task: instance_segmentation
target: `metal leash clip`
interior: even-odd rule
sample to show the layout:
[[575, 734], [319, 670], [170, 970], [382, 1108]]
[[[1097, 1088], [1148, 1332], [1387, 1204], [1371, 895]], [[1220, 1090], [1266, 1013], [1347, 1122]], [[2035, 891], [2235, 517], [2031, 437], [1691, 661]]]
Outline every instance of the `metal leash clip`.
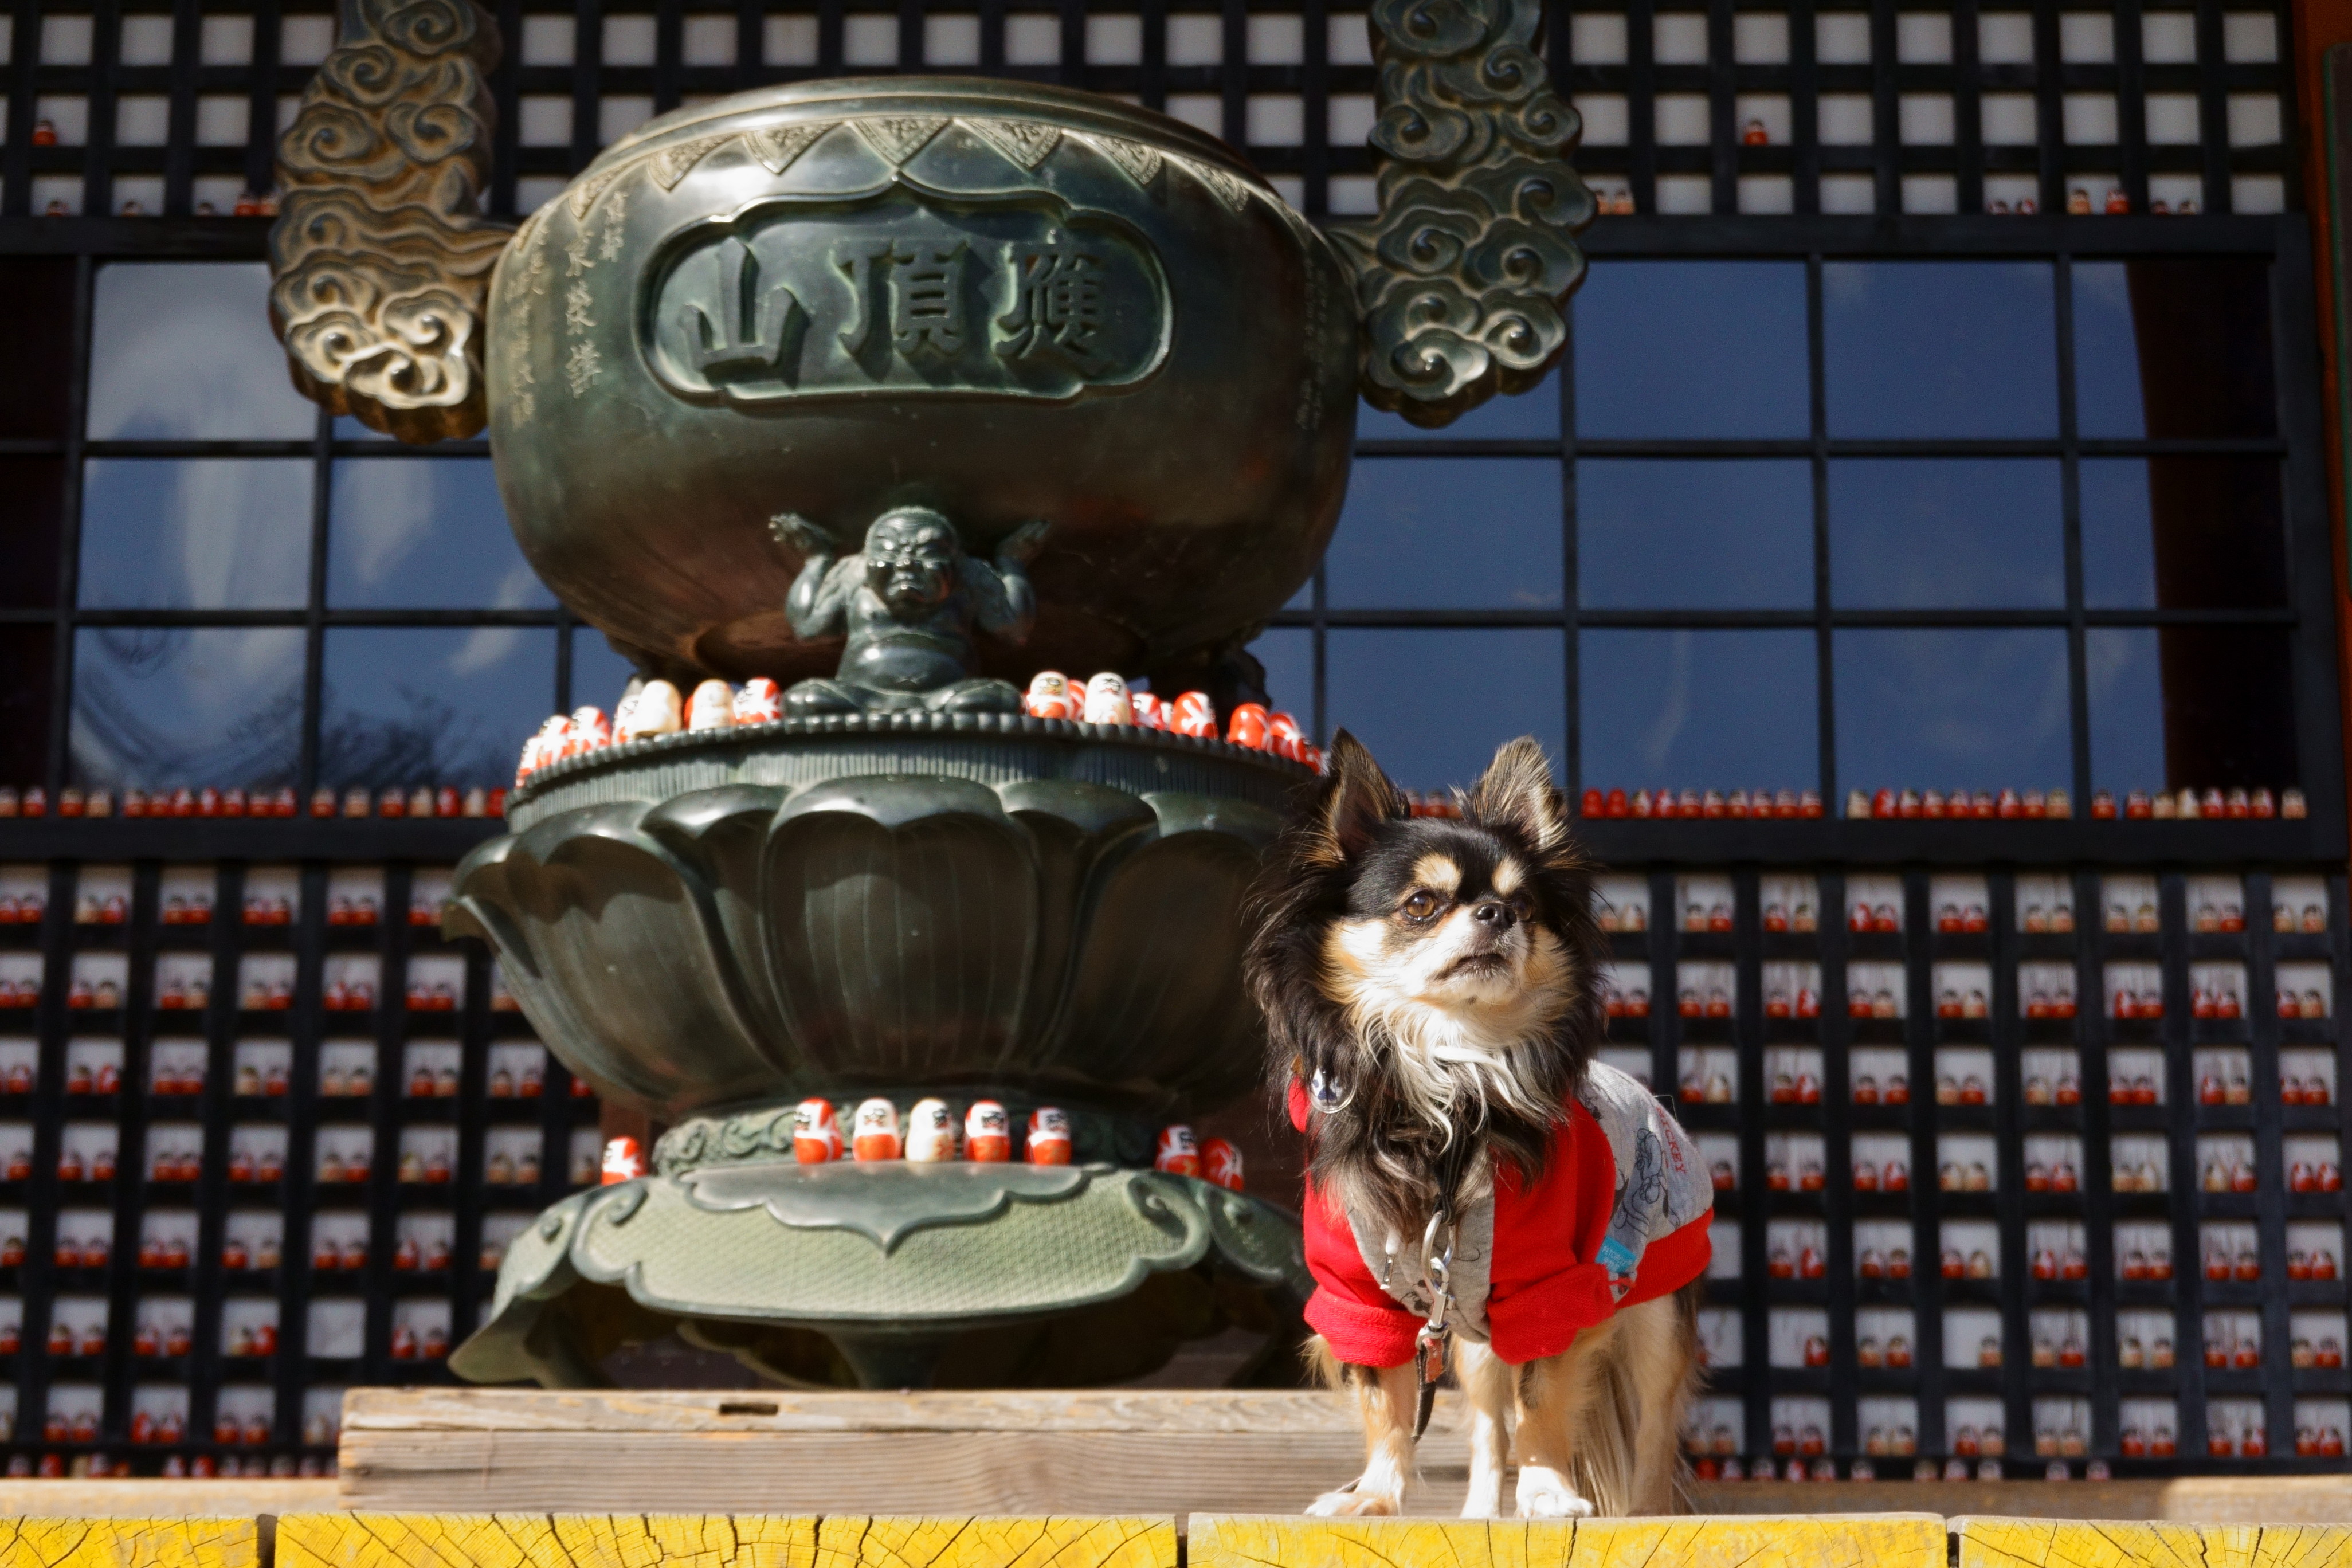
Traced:
[[[1444, 1208], [1433, 1214], [1423, 1241], [1423, 1278], [1432, 1296], [1427, 1321], [1417, 1331], [1414, 1345], [1417, 1398], [1413, 1436], [1417, 1442], [1424, 1434], [1433, 1412], [1436, 1384], [1445, 1373], [1446, 1325], [1453, 1301], [1449, 1269], [1454, 1243], [1454, 1227]], [[1441, 1251], [1435, 1243], [1443, 1228], [1445, 1242]]]

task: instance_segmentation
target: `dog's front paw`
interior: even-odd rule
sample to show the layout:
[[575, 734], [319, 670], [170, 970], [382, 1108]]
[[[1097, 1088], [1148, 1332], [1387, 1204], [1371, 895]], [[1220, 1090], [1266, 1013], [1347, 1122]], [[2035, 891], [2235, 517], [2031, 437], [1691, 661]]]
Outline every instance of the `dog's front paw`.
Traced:
[[1573, 1489], [1567, 1479], [1555, 1470], [1537, 1466], [1523, 1466], [1518, 1474], [1517, 1499], [1519, 1515], [1526, 1519], [1568, 1519], [1591, 1517], [1596, 1511], [1594, 1505]]
[[1357, 1489], [1323, 1493], [1306, 1511], [1309, 1517], [1382, 1517], [1398, 1515], [1402, 1510], [1402, 1500], [1392, 1494]]

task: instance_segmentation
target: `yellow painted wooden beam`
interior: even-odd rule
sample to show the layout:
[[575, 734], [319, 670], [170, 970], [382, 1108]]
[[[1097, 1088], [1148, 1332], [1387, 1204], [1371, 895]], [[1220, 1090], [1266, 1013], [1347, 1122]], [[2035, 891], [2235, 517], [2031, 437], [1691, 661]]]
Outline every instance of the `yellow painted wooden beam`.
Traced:
[[2054, 1521], [1972, 1518], [1952, 1521], [1960, 1542], [1959, 1568], [2340, 1568], [2352, 1563], [2352, 1525], [2196, 1525], [2165, 1522]]
[[40, 1568], [256, 1568], [258, 1562], [258, 1526], [253, 1518], [0, 1518], [0, 1564], [37, 1564]]
[[1945, 1521], [1934, 1515], [1879, 1514], [1540, 1521], [1192, 1517], [1189, 1560], [1192, 1568], [1637, 1568], [1646, 1563], [1708, 1568], [1944, 1568], [1948, 1557]]
[[1176, 1568], [1177, 1550], [1173, 1521], [1167, 1518], [877, 1518], [841, 1516], [388, 1514], [354, 1512], [288, 1516], [278, 1521], [278, 1568], [541, 1568], [552, 1563], [567, 1568]]

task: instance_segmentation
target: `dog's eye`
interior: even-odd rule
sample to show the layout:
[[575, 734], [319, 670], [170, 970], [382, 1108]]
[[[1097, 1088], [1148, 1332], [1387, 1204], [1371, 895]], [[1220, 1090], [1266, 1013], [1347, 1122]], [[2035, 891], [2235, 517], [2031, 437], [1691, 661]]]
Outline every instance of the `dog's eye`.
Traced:
[[1404, 900], [1402, 909], [1407, 919], [1417, 922], [1427, 921], [1434, 915], [1439, 906], [1439, 901], [1435, 896], [1425, 890], [1415, 890]]

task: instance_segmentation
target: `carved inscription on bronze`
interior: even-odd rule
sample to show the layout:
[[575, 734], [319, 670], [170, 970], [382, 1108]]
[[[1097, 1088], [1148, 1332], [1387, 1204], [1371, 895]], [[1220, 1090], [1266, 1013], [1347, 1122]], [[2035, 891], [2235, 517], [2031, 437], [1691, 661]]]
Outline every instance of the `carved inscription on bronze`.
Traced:
[[1115, 219], [1035, 202], [933, 204], [902, 193], [860, 204], [777, 204], [701, 231], [650, 270], [640, 323], [647, 361], [668, 389], [690, 400], [756, 405], [795, 398], [914, 391], [1059, 399], [1131, 384], [1149, 374], [1166, 355], [1171, 308], [1163, 273], [1147, 241]]

